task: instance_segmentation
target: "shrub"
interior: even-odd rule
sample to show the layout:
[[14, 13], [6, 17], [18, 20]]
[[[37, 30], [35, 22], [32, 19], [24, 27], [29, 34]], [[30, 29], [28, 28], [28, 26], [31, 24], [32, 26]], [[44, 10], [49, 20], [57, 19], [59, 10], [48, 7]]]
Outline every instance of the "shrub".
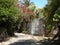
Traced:
[[7, 28], [7, 32], [10, 36], [14, 35], [14, 29], [16, 25], [16, 23], [19, 18], [19, 11], [17, 7], [15, 5], [17, 0], [0, 0], [0, 26]]

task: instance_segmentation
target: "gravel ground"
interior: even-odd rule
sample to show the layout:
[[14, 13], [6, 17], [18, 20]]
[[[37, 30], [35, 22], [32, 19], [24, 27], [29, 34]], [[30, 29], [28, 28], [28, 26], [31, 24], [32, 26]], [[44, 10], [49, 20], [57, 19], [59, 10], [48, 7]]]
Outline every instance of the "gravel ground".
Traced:
[[[43, 40], [42, 36], [34, 36], [26, 34], [20, 33], [15, 33], [16, 37], [11, 37], [8, 41], [2, 42], [1, 41], [0, 45], [40, 45], [42, 43], [38, 43], [38, 41]], [[46, 38], [47, 40], [47, 37]]]

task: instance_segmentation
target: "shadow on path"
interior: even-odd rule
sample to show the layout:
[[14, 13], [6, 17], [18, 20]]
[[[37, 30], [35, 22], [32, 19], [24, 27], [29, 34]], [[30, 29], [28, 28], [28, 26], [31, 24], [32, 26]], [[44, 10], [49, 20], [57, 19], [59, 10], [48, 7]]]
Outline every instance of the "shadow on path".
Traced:
[[41, 43], [31, 40], [22, 40], [24, 41], [19, 41], [8, 45], [40, 45]]
[[43, 40], [38, 42], [37, 41], [29, 40], [22, 40], [24, 41], [19, 41], [8, 45], [60, 45], [60, 40], [56, 40], [52, 42], [47, 40]]

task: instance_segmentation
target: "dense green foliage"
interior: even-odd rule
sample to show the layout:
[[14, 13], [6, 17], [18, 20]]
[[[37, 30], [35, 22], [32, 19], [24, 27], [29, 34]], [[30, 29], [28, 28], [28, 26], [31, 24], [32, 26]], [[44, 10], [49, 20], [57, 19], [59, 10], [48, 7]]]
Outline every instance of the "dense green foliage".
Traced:
[[[60, 14], [57, 13], [60, 12], [60, 11], [58, 11], [60, 6], [59, 3], [60, 5], [60, 0], [48, 0], [48, 3], [44, 9], [45, 11], [45, 13], [44, 13], [47, 25], [51, 25], [52, 25], [53, 21], [53, 18], [56, 18], [60, 21], [59, 19], [60, 19]], [[50, 27], [51, 27], [52, 26], [50, 26]], [[57, 17], [58, 17], [58, 18], [57, 18]]]
[[15, 25], [17, 21], [19, 18], [19, 11], [17, 7], [16, 6], [17, 1], [15, 0], [0, 0], [0, 28], [1, 26], [7, 28], [7, 30], [10, 36], [10, 34], [12, 34], [14, 29], [12, 28], [15, 28]]

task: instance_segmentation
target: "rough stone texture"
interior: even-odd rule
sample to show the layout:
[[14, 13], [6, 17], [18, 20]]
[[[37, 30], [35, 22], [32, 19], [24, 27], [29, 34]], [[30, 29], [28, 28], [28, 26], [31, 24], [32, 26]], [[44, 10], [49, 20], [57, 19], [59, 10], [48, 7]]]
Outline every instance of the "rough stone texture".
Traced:
[[7, 29], [2, 27], [0, 27], [0, 42], [1, 42], [5, 40], [6, 40], [7, 36], [8, 36], [7, 31]]

